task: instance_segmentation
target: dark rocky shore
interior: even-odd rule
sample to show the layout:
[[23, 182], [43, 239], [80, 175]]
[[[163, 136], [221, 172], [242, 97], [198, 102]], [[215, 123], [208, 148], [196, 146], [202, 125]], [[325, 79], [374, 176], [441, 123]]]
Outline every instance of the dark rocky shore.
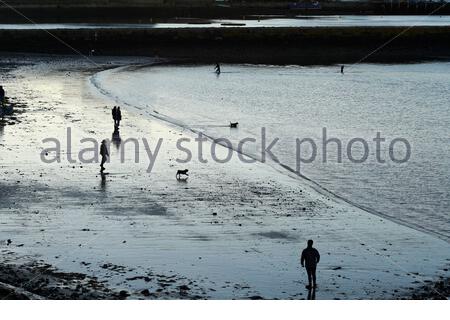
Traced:
[[88, 55], [94, 49], [96, 55], [124, 55], [157, 56], [191, 62], [265, 63], [270, 64], [301, 64], [305, 65], [343, 63], [356, 63], [362, 59], [366, 62], [403, 62], [441, 59], [446, 60], [450, 58], [450, 27], [415, 27], [407, 30], [403, 27], [312, 27], [308, 28], [188, 28], [166, 29], [92, 29], [70, 30], [59, 29], [48, 32], [41, 30], [0, 30], [0, 40], [3, 52], [21, 52], [71, 54], [79, 52]]
[[54, 300], [65, 299], [123, 299], [127, 297], [127, 294], [123, 292], [115, 292], [109, 289], [94, 278], [90, 278], [83, 274], [75, 273], [65, 273], [59, 272], [50, 265], [35, 262], [23, 265], [5, 264], [0, 264], [0, 300], [29, 300], [50, 299]]
[[[132, 277], [127, 279], [127, 281], [143, 280], [150, 283], [155, 278], [159, 286], [156, 290], [145, 289], [138, 292], [131, 292], [127, 290], [122, 290], [109, 288], [105, 282], [82, 273], [70, 272], [62, 272], [53, 266], [40, 261], [33, 261], [24, 263], [6, 263], [0, 264], [0, 300], [113, 300], [136, 299], [188, 299], [192, 300], [205, 299], [208, 297], [196, 294], [194, 289], [197, 285], [191, 282], [191, 286], [184, 284], [179, 285], [177, 276], [156, 275], [152, 274]], [[108, 263], [101, 266], [101, 268], [120, 273], [124, 267]]]
[[421, 300], [430, 300], [428, 299], [439, 300], [448, 299], [450, 296], [450, 279], [442, 279], [444, 280], [437, 281], [429, 284], [415, 291], [408, 299]]
[[[80, 273], [68, 273], [60, 272], [50, 265], [38, 262], [34, 262], [21, 265], [13, 264], [0, 264], [0, 300], [43, 300], [47, 299], [56, 300], [94, 300], [103, 299], [112, 300], [129, 298], [134, 299], [204, 299], [208, 298], [189, 294], [189, 287], [184, 285], [179, 287], [180, 293], [169, 293], [166, 295], [160, 295], [165, 292], [158, 291], [154, 293], [148, 290], [145, 290], [132, 296], [125, 290], [112, 290], [103, 283], [96, 279]], [[394, 293], [394, 299], [407, 300], [446, 300], [450, 295], [450, 279], [442, 279], [434, 282], [429, 281], [426, 285], [406, 293]], [[166, 283], [174, 280], [166, 278], [161, 281], [165, 290]], [[247, 299], [255, 299], [255, 297], [250, 297]]]

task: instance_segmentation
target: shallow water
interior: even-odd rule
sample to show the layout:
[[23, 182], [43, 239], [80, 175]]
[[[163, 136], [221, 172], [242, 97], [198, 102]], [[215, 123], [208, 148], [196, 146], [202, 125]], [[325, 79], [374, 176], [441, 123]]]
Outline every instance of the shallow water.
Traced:
[[[212, 66], [189, 66], [134, 68], [103, 72], [95, 77], [95, 82], [119, 101], [138, 108], [139, 112], [159, 117], [186, 127], [201, 131], [215, 138], [225, 137], [233, 141], [233, 148], [242, 138], [253, 137], [260, 141], [262, 127], [266, 127], [268, 143], [274, 138], [281, 138], [272, 151], [282, 164], [296, 170], [296, 157], [295, 138], [312, 138], [317, 145], [317, 159], [310, 164], [302, 163], [300, 169], [302, 173], [330, 191], [372, 211], [376, 211], [393, 219], [448, 239], [450, 235], [448, 212], [450, 205], [450, 189], [448, 178], [450, 171], [449, 128], [450, 124], [449, 99], [450, 63], [425, 63], [404, 65], [359, 65], [346, 69], [344, 75], [340, 74], [337, 66], [323, 67], [224, 65], [220, 76], [214, 75]], [[389, 156], [389, 143], [396, 138], [406, 139], [411, 146], [411, 158], [405, 163], [395, 163]], [[349, 160], [346, 149], [351, 138], [363, 138], [368, 144], [368, 159], [363, 163], [354, 163]], [[322, 131], [325, 126], [328, 136], [342, 140], [342, 163], [337, 162], [337, 148], [333, 142], [327, 148], [328, 161], [323, 164]], [[393, 149], [393, 156], [399, 160], [407, 156], [404, 144], [397, 142]], [[380, 158], [386, 162], [377, 161], [375, 138], [378, 131], [386, 141], [381, 143]], [[247, 154], [259, 157], [260, 146], [249, 144], [243, 149]], [[363, 150], [361, 143], [354, 143], [351, 155], [357, 159], [362, 158]], [[229, 121], [239, 121], [240, 127], [234, 130], [226, 127]], [[306, 159], [313, 149], [304, 147], [302, 154]]]
[[296, 18], [280, 18], [241, 20], [234, 20], [230, 19], [205, 21], [205, 23], [155, 23], [133, 24], [99, 24], [77, 23], [66, 23], [62, 24], [58, 23], [50, 24], [0, 24], [0, 29], [96, 29], [100, 29], [104, 28], [109, 29], [137, 28], [147, 29], [154, 28], [203, 28], [207, 27], [211, 28], [226, 27], [313, 27], [336, 26], [446, 26], [450, 25], [450, 16], [416, 16], [412, 15], [408, 16], [368, 16], [362, 15], [358, 16], [346, 15], [340, 16], [300, 16]]

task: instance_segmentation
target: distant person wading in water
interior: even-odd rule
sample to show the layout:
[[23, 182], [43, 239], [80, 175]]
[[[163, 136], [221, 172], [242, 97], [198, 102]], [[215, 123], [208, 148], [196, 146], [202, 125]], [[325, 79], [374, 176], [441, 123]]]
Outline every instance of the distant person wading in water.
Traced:
[[217, 63], [215, 67], [215, 70], [216, 74], [220, 74], [221, 72], [221, 68], [219, 63]]
[[320, 259], [320, 255], [318, 251], [313, 246], [313, 240], [308, 240], [306, 249], [304, 249], [301, 255], [301, 266], [306, 268], [309, 283], [306, 287], [307, 289], [316, 288], [317, 284], [316, 283], [316, 266]]
[[101, 168], [101, 172], [105, 171], [104, 164], [107, 160], [108, 156], [109, 158], [109, 153], [106, 144], [106, 140], [103, 140], [100, 147], [100, 153], [101, 157], [102, 157], [100, 166]]
[[345, 66], [343, 64], [341, 67], [341, 74], [344, 74], [344, 70]]

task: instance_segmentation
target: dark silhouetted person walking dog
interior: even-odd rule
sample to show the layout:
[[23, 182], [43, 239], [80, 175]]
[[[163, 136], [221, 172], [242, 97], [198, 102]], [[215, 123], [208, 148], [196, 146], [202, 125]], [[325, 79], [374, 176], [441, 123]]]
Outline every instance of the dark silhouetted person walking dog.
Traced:
[[112, 110], [112, 117], [114, 121], [114, 126], [116, 129], [117, 125], [117, 108], [115, 105], [114, 108]]
[[106, 144], [106, 140], [103, 140], [100, 147], [100, 154], [102, 158], [101, 161], [101, 165], [100, 163], [101, 170], [99, 171], [103, 172], [105, 169], [104, 164], [109, 156], [109, 154], [108, 149]]
[[304, 249], [301, 255], [301, 265], [306, 268], [309, 283], [306, 287], [307, 289], [316, 288], [317, 284], [316, 283], [316, 268], [317, 264], [320, 260], [320, 255], [318, 251], [313, 246], [313, 240], [308, 240], [306, 249]]

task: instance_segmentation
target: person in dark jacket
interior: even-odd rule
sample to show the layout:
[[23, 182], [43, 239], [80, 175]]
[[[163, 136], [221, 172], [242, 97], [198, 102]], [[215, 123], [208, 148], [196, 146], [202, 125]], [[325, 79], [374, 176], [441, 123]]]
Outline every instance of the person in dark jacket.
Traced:
[[301, 255], [301, 266], [306, 268], [309, 284], [306, 286], [307, 290], [317, 286], [316, 281], [316, 267], [320, 259], [320, 255], [318, 251], [313, 246], [313, 240], [308, 240], [306, 249], [304, 249]]
[[108, 149], [106, 144], [106, 140], [103, 140], [100, 147], [100, 152], [101, 158], [102, 156], [100, 167], [101, 167], [101, 171], [102, 173], [105, 169], [104, 164], [109, 156], [109, 154]]

